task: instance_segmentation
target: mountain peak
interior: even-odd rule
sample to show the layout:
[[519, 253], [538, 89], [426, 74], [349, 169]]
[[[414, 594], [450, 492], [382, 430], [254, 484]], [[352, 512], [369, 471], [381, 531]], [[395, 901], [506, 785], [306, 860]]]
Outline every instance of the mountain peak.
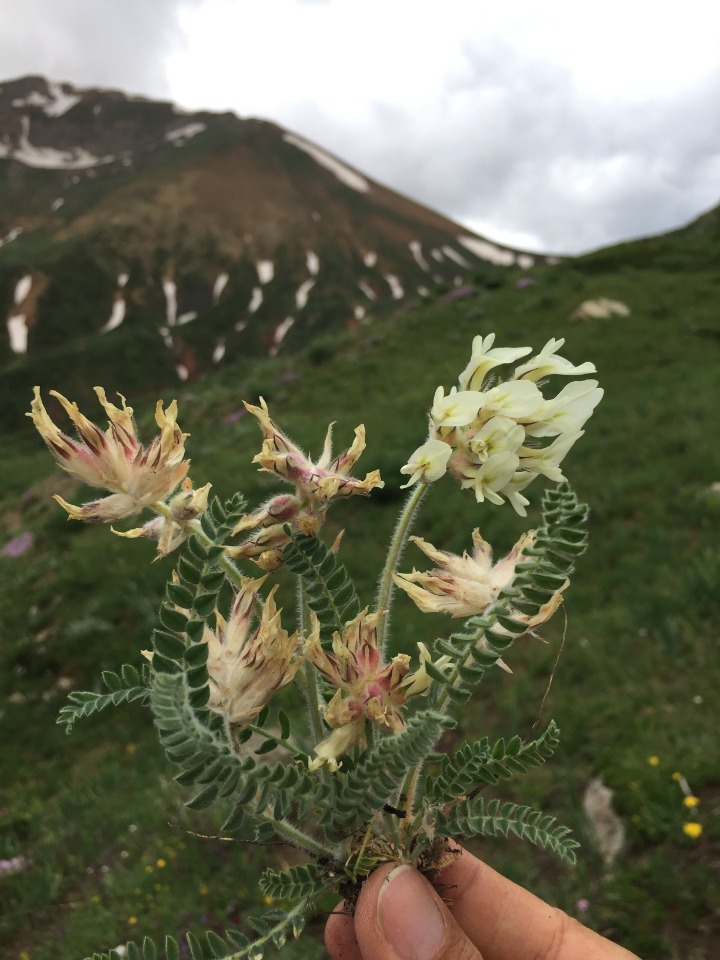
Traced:
[[467, 286], [480, 274], [514, 265], [528, 270], [541, 257], [495, 244], [382, 185], [307, 138], [271, 122], [206, 111], [186, 112], [167, 102], [29, 76], [0, 83], [0, 176], [7, 187], [0, 195], [0, 299], [6, 306], [7, 339], [0, 347], [0, 362], [47, 355], [74, 342], [116, 361], [122, 338], [141, 337], [160, 368], [187, 379], [237, 358], [292, 349], [325, 331], [365, 322], [388, 307], [419, 300], [435, 289]]

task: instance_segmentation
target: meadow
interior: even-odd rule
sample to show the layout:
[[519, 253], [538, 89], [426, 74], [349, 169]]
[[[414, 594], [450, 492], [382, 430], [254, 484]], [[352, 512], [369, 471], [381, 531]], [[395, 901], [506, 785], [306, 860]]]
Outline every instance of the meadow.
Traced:
[[[563, 353], [576, 363], [592, 359], [607, 394], [565, 463], [568, 480], [591, 508], [590, 545], [577, 570], [561, 616], [541, 630], [545, 643], [527, 637], [512, 651], [512, 676], [498, 671], [459, 718], [458, 735], [525, 736], [539, 716], [559, 722], [562, 747], [550, 763], [514, 784], [512, 798], [540, 806], [571, 826], [583, 845], [574, 871], [516, 840], [482, 842], [475, 847], [493, 866], [649, 960], [711, 960], [720, 934], [720, 768], [716, 740], [720, 723], [718, 633], [720, 466], [717, 431], [720, 279], [703, 235], [635, 244], [533, 272], [533, 284], [517, 289], [517, 270], [479, 275], [472, 296], [452, 301], [439, 289], [429, 303], [370, 321], [356, 330], [314, 341], [304, 353], [227, 367], [205, 381], [165, 391], [167, 401], [177, 395], [196, 486], [210, 480], [221, 497], [241, 489], [253, 504], [276, 487], [250, 464], [261, 435], [240, 402], [265, 396], [272, 414], [303, 448], [319, 453], [328, 421], [336, 420], [337, 445], [348, 444], [358, 421], [367, 425], [368, 447], [360, 466], [380, 469], [387, 486], [367, 501], [342, 503], [329, 514], [328, 539], [345, 528], [344, 560], [368, 601], [381, 568], [386, 544], [403, 501], [399, 468], [426, 435], [426, 412], [437, 384], [452, 385], [468, 359], [473, 335], [495, 331], [498, 345], [542, 345], [552, 337], [566, 337]], [[51, 493], [79, 503], [86, 494], [58, 472], [28, 421], [1, 435], [0, 545], [30, 533], [33, 545], [19, 556], [0, 555], [0, 957], [7, 960], [79, 959], [133, 937], [239, 924], [262, 901], [255, 880], [263, 867], [292, 856], [292, 850], [221, 841], [212, 815], [184, 810], [184, 795], [157, 745], [149, 713], [131, 704], [78, 723], [70, 737], [55, 721], [69, 689], [95, 689], [101, 672], [140, 659], [173, 558], [154, 562], [150, 543], [117, 539], [106, 529], [67, 522]], [[505, 507], [479, 506], [447, 480], [427, 500], [414, 532], [455, 553], [470, 547], [470, 530], [478, 525], [499, 556], [538, 518], [536, 508], [524, 522]], [[627, 835], [623, 851], [609, 869], [596, 850], [581, 806], [585, 787], [597, 775], [610, 787]], [[394, 638], [399, 650], [436, 636], [441, 621], [420, 614], [403, 597], [394, 610]], [[581, 301], [601, 295], [625, 302], [631, 316], [572, 320]], [[312, 937], [283, 948], [287, 959], [323, 957], [321, 914], [311, 925]], [[128, 393], [145, 437], [151, 436], [154, 399]], [[698, 805], [686, 806], [678, 775], [689, 785]], [[64, 391], [61, 365], [54, 380], [42, 385]], [[405, 568], [421, 560], [407, 551]]]

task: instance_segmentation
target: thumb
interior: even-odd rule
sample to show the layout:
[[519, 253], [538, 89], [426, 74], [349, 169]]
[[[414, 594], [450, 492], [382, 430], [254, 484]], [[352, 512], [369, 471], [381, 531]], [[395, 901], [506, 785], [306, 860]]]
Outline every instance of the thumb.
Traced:
[[355, 932], [363, 960], [482, 960], [481, 955], [458, 925], [441, 899], [427, 880], [407, 863], [377, 870], [367, 881], [359, 897], [355, 915]]

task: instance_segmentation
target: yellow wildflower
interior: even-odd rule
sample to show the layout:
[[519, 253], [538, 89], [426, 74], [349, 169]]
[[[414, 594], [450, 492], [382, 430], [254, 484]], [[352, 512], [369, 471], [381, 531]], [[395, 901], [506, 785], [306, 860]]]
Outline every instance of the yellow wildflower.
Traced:
[[700, 801], [696, 796], [690, 795], [683, 798], [683, 805], [688, 808], [693, 808], [697, 807]]
[[647, 762], [650, 766], [658, 766], [660, 762], [660, 758], [656, 755], [652, 755], [648, 757]]
[[685, 835], [691, 838], [696, 839], [702, 835], [703, 828], [702, 824], [695, 822], [688, 822], [683, 825], [683, 831]]

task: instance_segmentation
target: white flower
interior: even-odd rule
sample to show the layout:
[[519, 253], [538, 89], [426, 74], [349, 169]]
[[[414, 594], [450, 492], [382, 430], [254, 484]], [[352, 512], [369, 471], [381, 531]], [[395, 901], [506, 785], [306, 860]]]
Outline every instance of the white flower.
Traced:
[[460, 374], [459, 383], [461, 390], [479, 390], [488, 372], [496, 366], [513, 362], [531, 352], [532, 347], [508, 348], [499, 348], [491, 349], [495, 339], [495, 334], [490, 334], [484, 338], [480, 336], [476, 336], [473, 341], [471, 359], [464, 371]]
[[515, 453], [525, 440], [525, 429], [509, 417], [495, 416], [486, 422], [468, 442], [468, 446], [479, 462], [484, 462], [496, 453], [503, 451]]
[[490, 416], [498, 414], [522, 421], [536, 420], [545, 407], [546, 402], [536, 384], [530, 381], [521, 381], [511, 380], [502, 383], [491, 389], [485, 394], [482, 412]]
[[441, 385], [436, 391], [430, 415], [434, 425], [439, 428], [463, 426], [472, 422], [476, 417], [484, 399], [483, 395], [477, 391], [462, 391], [458, 392], [456, 387], [452, 387], [447, 397], [444, 396], [444, 389]]
[[573, 375], [582, 375], [596, 372], [595, 365], [590, 362], [583, 363], [575, 367], [571, 362], [553, 352], [564, 345], [565, 339], [550, 339], [535, 357], [531, 357], [526, 363], [516, 368], [514, 376], [518, 379], [536, 381], [552, 375], [568, 376]]
[[583, 435], [584, 430], [561, 434], [551, 443], [544, 447], [522, 447], [517, 451], [520, 458], [520, 467], [530, 473], [543, 474], [554, 482], [562, 482], [566, 479], [558, 467], [575, 442]]
[[568, 384], [552, 399], [546, 401], [544, 408], [534, 422], [526, 424], [525, 429], [528, 434], [535, 437], [553, 436], [581, 429], [601, 399], [604, 393], [595, 379], [586, 381], [574, 381]]
[[525, 508], [529, 505], [530, 501], [519, 492], [525, 489], [535, 478], [537, 474], [524, 471], [517, 471], [513, 475], [508, 484], [504, 487], [502, 492], [506, 496], [508, 501], [519, 516], [525, 517], [528, 514]]
[[406, 465], [401, 468], [400, 472], [411, 476], [409, 481], [400, 488], [406, 488], [419, 481], [426, 482], [433, 482], [443, 476], [447, 468], [447, 464], [453, 449], [446, 443], [440, 440], [431, 438], [414, 451]]
[[498, 492], [502, 490], [510, 480], [515, 471], [519, 468], [519, 456], [504, 450], [495, 454], [478, 467], [467, 466], [462, 470], [464, 477], [461, 481], [461, 489], [473, 489], [477, 502], [482, 502], [486, 499], [500, 506], [504, 501]]

